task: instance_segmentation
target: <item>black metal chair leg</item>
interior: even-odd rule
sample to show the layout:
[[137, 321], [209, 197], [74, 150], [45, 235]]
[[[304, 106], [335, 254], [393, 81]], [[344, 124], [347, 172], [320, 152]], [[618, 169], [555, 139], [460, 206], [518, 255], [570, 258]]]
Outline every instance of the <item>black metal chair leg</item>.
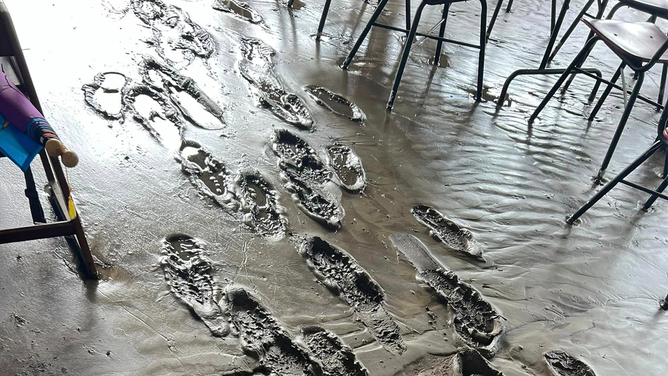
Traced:
[[608, 183], [593, 197], [586, 203], [574, 214], [565, 221], [570, 224], [574, 223], [579, 218], [603, 197], [619, 183], [635, 170], [639, 166], [652, 156], [655, 152], [661, 148], [661, 141], [656, 141], [653, 145], [640, 156], [613, 179]]
[[410, 0], [405, 0], [406, 20], [406, 30], [410, 30], [411, 28], [411, 4]]
[[[592, 121], [595, 117], [610, 93], [613, 88], [613, 85], [607, 85], [606, 89], [605, 89], [594, 108], [590, 114], [588, 121]], [[626, 64], [623, 61], [615, 72], [610, 81], [611, 83], [615, 84], [621, 75], [622, 71]]]
[[384, 8], [389, 0], [381, 0], [379, 4], [373, 14], [371, 18], [365, 27], [361, 35], [360, 35], [348, 56], [342, 65], [342, 69], [347, 69], [362, 43], [363, 43], [373, 25], [382, 12]]
[[486, 33], [486, 38], [485, 40], [487, 43], [490, 37], [497, 18], [500, 11], [502, 7], [503, 0], [498, 0], [493, 14], [491, 19]]
[[551, 15], [550, 19], [551, 33], [554, 33], [555, 31], [555, 19], [557, 11], [557, 1], [555, 0], [551, 0]]
[[421, 2], [416, 12], [412, 27], [405, 43], [401, 59], [390, 94], [387, 105], [387, 109], [392, 109], [405, 67], [413, 42], [422, 13], [422, 12], [426, 4], [427, 3]]
[[316, 41], [319, 41], [325, 24], [329, 9], [330, 8], [331, 0], [326, 0], [320, 20], [316, 36]]
[[30, 168], [28, 168], [24, 174], [26, 185], [25, 194], [29, 201], [31, 215], [33, 219], [33, 223], [46, 223], [44, 214], [35, 185], [34, 177]]
[[[440, 28], [439, 37], [443, 39], [447, 21], [450, 5], [450, 3], [445, 3], [443, 9], [442, 18], [442, 22]], [[434, 65], [437, 66], [439, 62], [441, 54], [442, 47], [443, 41], [438, 39], [434, 60]]]
[[[648, 210], [654, 203], [658, 197], [657, 195], [652, 195], [643, 206], [643, 210]], [[664, 191], [668, 186], [668, 177], [666, 177], [657, 189], [656, 191], [659, 193], [663, 193]]]
[[486, 32], [487, 10], [487, 5], [486, 0], [480, 0], [481, 6], [480, 33], [479, 37], [480, 39], [480, 46], [478, 68], [477, 86], [476, 97], [476, 101], [479, 102], [482, 97], [483, 87], [484, 65], [486, 46], [486, 42], [487, 36]]
[[295, 0], [289, 0], [287, 4], [288, 9], [289, 8], [292, 8]]
[[[662, 74], [659, 89], [658, 103], [660, 104], [664, 102], [663, 101], [665, 93], [666, 80], [668, 75], [668, 64], [663, 64], [662, 69]], [[659, 110], [661, 109], [656, 109]]]
[[[547, 67], [549, 57], [558, 36], [555, 31], [560, 30], [562, 24], [566, 13], [569, 8], [570, 1], [566, 1], [562, 6], [555, 24], [552, 25], [551, 34], [550, 38], [540, 65], [538, 69], [543, 69]], [[556, 0], [553, 0], [553, 7], [556, 3]], [[553, 12], [553, 17], [556, 12], [555, 8]]]
[[562, 47], [566, 41], [580, 22], [580, 20], [592, 6], [595, 0], [589, 0], [584, 6], [581, 11], [576, 17], [568, 28], [559, 42], [554, 48], [551, 53], [548, 59], [548, 63], [552, 61], [558, 52]]
[[599, 39], [598, 37], [592, 37], [574, 59], [568, 67], [553, 86], [546, 96], [531, 116], [528, 123], [532, 123], [544, 108], [552, 97], [577, 65], [580, 64]]
[[509, 0], [506, 10], [506, 13], [510, 13], [511, 11], [512, 6], [513, 4], [513, 0]]
[[598, 181], [602, 179], [613, 155], [626, 123], [629, 117], [644, 80], [645, 72], [638, 72], [639, 74], [638, 79], [630, 96], [626, 105], [625, 109], [607, 152], [600, 170], [597, 176]]

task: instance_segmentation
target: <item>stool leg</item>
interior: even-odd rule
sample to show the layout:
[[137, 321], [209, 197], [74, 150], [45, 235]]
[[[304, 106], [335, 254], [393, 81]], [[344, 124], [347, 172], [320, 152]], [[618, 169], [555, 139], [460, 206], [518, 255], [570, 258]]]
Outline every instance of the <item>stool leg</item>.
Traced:
[[[602, 106], [602, 105], [607, 98], [613, 88], [613, 85], [608, 85], [602, 94], [591, 113], [588, 119], [589, 121], [593, 120]], [[612, 84], [616, 83], [620, 76], [622, 71], [626, 64], [622, 62], [614, 74], [610, 81]]]
[[484, 62], [485, 59], [486, 43], [487, 36], [486, 31], [487, 9], [486, 0], [480, 0], [481, 8], [480, 32], [479, 36], [480, 40], [480, 46], [478, 66], [477, 88], [476, 95], [476, 100], [478, 103], [481, 99], [483, 90]]
[[532, 123], [544, 108], [552, 97], [563, 83], [575, 67], [582, 62], [582, 60], [586, 58], [590, 50], [598, 40], [598, 37], [593, 37], [586, 43], [584, 47], [573, 60], [568, 67], [553, 86], [546, 96], [531, 116], [528, 123]]
[[624, 112], [617, 128], [605, 157], [602, 165], [597, 177], [597, 180], [601, 181], [612, 157], [630, 114], [643, 82], [645, 76], [644, 72], [639, 72], [638, 78], [631, 95], [625, 108]]
[[486, 33], [486, 43], [489, 39], [491, 34], [500, 10], [502, 7], [503, 0], [498, 0], [498, 1], [491, 19]]
[[[442, 19], [442, 23], [440, 27], [439, 35], [440, 39], [444, 37], [444, 33], [446, 26], [449, 11], [450, 3], [446, 3], [443, 8]], [[434, 59], [434, 65], [437, 66], [439, 62], [440, 58], [443, 41], [438, 39], [436, 51]]]
[[329, 9], [330, 8], [331, 0], [326, 0], [320, 20], [316, 36], [316, 41], [319, 41], [325, 24]]
[[382, 12], [388, 1], [389, 0], [381, 0], [379, 4], [373, 14], [371, 18], [365, 27], [362, 33], [359, 37], [348, 56], [342, 65], [342, 69], [348, 69], [351, 62], [359, 48], [367, 36], [371, 28], [374, 24]]
[[413, 43], [422, 12], [426, 4], [423, 1], [419, 6], [416, 12], [412, 27], [409, 34], [403, 49], [402, 57], [400, 63], [389, 98], [387, 105], [387, 109], [392, 109], [395, 100], [396, 94], [398, 90], [405, 67], [409, 53]]
[[639, 166], [652, 156], [661, 146], [661, 141], [656, 141], [653, 145], [619, 174], [602, 188], [599, 192], [586, 203], [574, 214], [566, 220], [567, 223], [572, 224], [611, 190], [622, 180], [630, 174]]

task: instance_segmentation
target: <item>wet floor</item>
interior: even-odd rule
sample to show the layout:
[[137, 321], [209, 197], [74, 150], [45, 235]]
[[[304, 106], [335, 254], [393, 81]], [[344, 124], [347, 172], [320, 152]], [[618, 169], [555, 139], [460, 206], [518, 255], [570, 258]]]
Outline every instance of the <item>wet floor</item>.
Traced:
[[[320, 42], [314, 36], [324, 2], [296, 1], [291, 11], [284, 1], [156, 0], [110, 0], [54, 2], [8, 0], [47, 117], [82, 161], [68, 173], [102, 279], [97, 283], [82, 283], [66, 242], [56, 239], [0, 246], [0, 366], [7, 375], [499, 375], [589, 375], [667, 374], [668, 318], [658, 305], [668, 292], [668, 204], [659, 201], [648, 213], [640, 210], [647, 195], [621, 186], [591, 209], [575, 227], [564, 222], [598, 188], [592, 183], [624, 105], [621, 93], [612, 94], [592, 123], [586, 123], [591, 80], [579, 77], [567, 93], [551, 102], [531, 127], [527, 120], [549, 88], [554, 78], [519, 78], [512, 84], [505, 107], [494, 108], [504, 80], [514, 69], [537, 67], [548, 38], [550, 1], [516, 1], [510, 14], [502, 13], [488, 44], [483, 102], [473, 102], [478, 51], [446, 44], [439, 68], [432, 68], [434, 41], [416, 42], [408, 62], [393, 113], [384, 111], [403, 41], [400, 34], [374, 28], [347, 72], [339, 67], [374, 9], [374, 2], [334, 1]], [[635, 107], [608, 172], [609, 178], [654, 141], [658, 111], [641, 102]], [[0, 227], [31, 224], [19, 170], [0, 160]], [[479, 8], [475, 2], [453, 4], [446, 35], [475, 43]], [[615, 56], [599, 45], [588, 62], [610, 76], [619, 63]], [[581, 26], [552, 64], [565, 67], [585, 40], [586, 32]], [[634, 181], [658, 186], [662, 154], [636, 172]], [[401, 26], [405, 13], [402, 2], [390, 3], [381, 19]], [[654, 99], [658, 95], [659, 69], [646, 78], [643, 92]], [[284, 131], [301, 139], [276, 152], [276, 135]], [[423, 23], [426, 31], [439, 20], [441, 10], [427, 9]], [[620, 10], [619, 18], [643, 20], [643, 15]], [[583, 3], [576, 0], [567, 19], [569, 23]]]

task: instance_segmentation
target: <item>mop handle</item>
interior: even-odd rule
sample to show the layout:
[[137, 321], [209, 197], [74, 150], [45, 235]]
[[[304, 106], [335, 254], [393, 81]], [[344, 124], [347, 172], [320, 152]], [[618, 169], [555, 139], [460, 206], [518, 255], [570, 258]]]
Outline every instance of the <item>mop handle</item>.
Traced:
[[60, 140], [53, 138], [47, 141], [45, 145], [45, 149], [50, 157], [61, 157], [62, 163], [67, 167], [75, 167], [78, 163], [79, 159], [77, 154], [73, 151], [69, 150], [64, 146]]

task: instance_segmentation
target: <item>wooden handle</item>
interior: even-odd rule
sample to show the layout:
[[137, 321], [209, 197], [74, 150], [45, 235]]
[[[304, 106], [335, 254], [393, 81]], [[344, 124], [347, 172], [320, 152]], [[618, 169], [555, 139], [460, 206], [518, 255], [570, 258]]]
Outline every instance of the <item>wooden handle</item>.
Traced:
[[74, 152], [67, 149], [59, 140], [55, 139], [51, 139], [46, 142], [45, 148], [50, 157], [56, 157], [60, 156], [63, 164], [67, 167], [75, 167], [79, 162], [78, 155]]

